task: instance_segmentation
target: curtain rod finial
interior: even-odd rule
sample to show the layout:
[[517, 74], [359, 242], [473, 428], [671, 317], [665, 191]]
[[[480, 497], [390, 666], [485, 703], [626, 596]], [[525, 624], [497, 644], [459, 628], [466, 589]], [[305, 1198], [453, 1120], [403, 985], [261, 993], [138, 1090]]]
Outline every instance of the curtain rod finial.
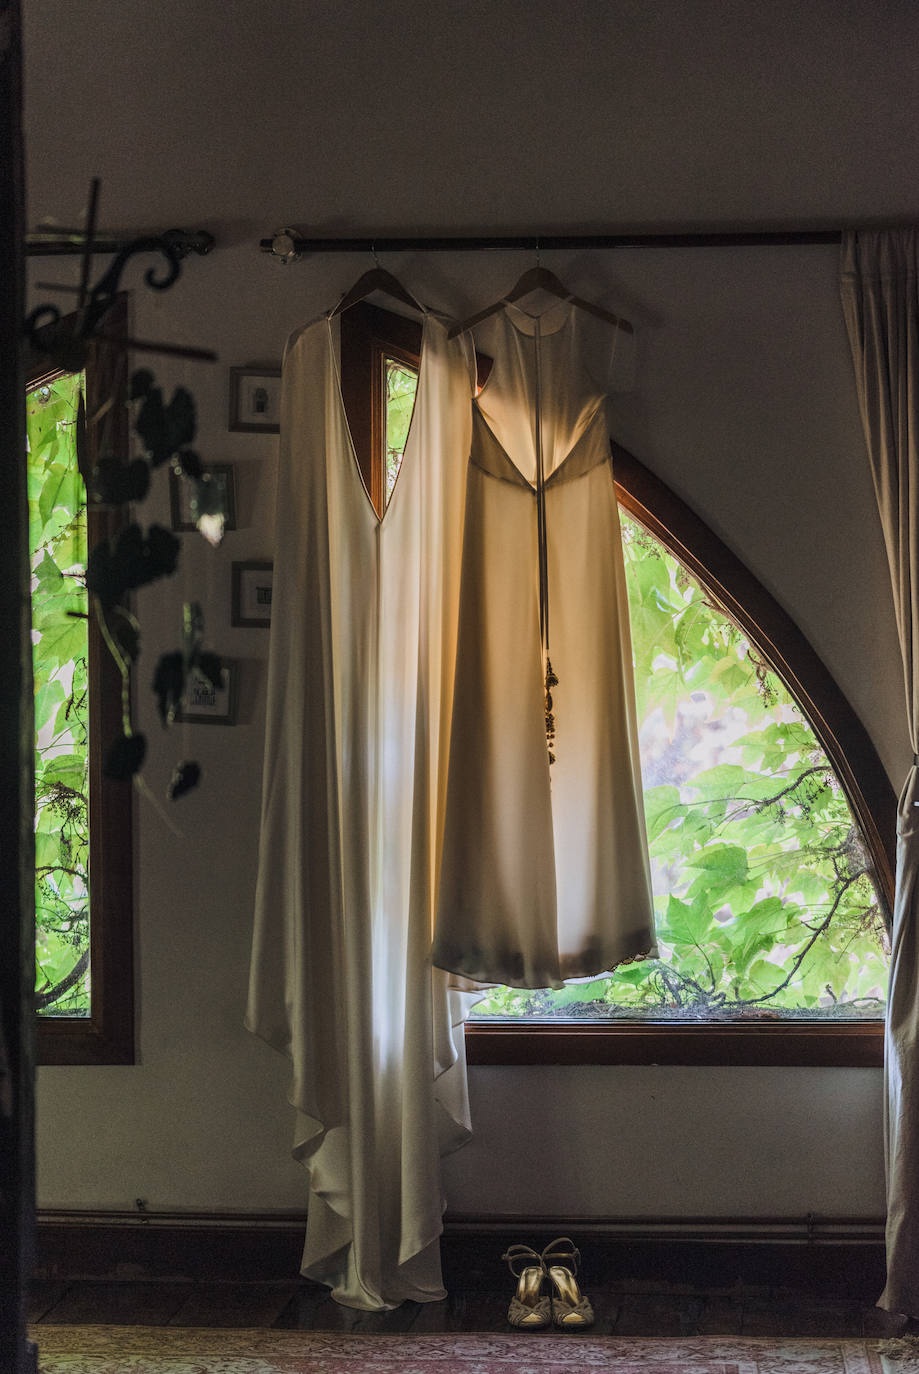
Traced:
[[267, 251], [284, 265], [297, 261], [303, 255], [296, 249], [297, 232], [288, 226], [276, 230], [270, 241]]

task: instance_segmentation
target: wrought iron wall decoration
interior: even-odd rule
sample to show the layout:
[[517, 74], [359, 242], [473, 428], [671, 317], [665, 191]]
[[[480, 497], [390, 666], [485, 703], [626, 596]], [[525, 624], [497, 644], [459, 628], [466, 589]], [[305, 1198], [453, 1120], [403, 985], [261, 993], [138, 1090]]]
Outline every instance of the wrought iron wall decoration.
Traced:
[[[198, 429], [194, 399], [186, 388], [178, 386], [168, 403], [149, 369], [139, 369], [132, 374], [126, 395], [110, 393], [88, 417], [81, 398], [77, 427], [77, 460], [90, 503], [120, 509], [146, 498], [155, 469], [168, 467], [176, 480], [192, 483], [198, 502], [212, 510], [215, 493], [193, 444]], [[215, 362], [212, 350], [125, 338], [106, 331], [106, 319], [119, 294], [123, 272], [129, 261], [142, 253], [163, 257], [165, 265], [149, 267], [143, 277], [148, 288], [158, 291], [169, 289], [180, 276], [180, 250], [172, 236], [143, 236], [123, 244], [95, 284], [90, 284], [93, 255], [103, 249], [95, 233], [100, 184], [93, 180], [83, 244], [80, 284], [75, 288], [77, 309], [65, 315], [56, 305], [42, 304], [30, 313], [24, 324], [24, 341], [32, 366], [40, 358], [51, 373], [83, 371], [92, 341], [103, 338], [112, 348], [138, 350]], [[141, 652], [141, 628], [129, 605], [133, 591], [176, 572], [180, 542], [172, 532], [155, 523], [144, 530], [132, 519], [90, 550], [85, 577], [94, 616], [122, 679], [121, 734], [107, 745], [103, 774], [116, 779], [137, 778], [147, 751], [147, 738], [133, 727], [129, 686], [131, 670]], [[192, 602], [184, 607], [181, 647], [158, 658], [151, 685], [164, 727], [173, 722], [191, 685], [208, 681], [216, 691], [224, 687], [220, 657], [204, 648], [204, 624], [200, 606]], [[112, 419], [118, 404], [136, 402], [134, 425], [144, 455], [132, 459], [114, 445]], [[201, 777], [198, 763], [188, 760], [177, 764], [167, 791], [173, 800], [193, 788]], [[94, 462], [90, 460], [85, 435], [88, 425], [96, 435]]]

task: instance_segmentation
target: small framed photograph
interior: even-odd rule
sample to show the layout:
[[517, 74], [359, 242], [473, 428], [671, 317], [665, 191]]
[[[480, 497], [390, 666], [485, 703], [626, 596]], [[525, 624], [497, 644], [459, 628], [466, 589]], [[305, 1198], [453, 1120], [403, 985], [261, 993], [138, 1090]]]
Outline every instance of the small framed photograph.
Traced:
[[222, 681], [217, 689], [201, 675], [195, 673], [187, 687], [184, 701], [175, 716], [175, 720], [186, 723], [232, 725], [237, 721], [238, 664], [231, 660], [222, 659]]
[[231, 625], [239, 627], [259, 627], [266, 628], [270, 625], [271, 617], [273, 574], [273, 563], [266, 561], [232, 562]]
[[232, 367], [229, 371], [229, 431], [280, 433], [280, 410], [281, 370], [245, 367]]
[[171, 467], [169, 474], [171, 525], [173, 530], [179, 532], [196, 531], [201, 515], [211, 515], [218, 511], [223, 511], [223, 530], [236, 530], [236, 505], [234, 472], [232, 464], [204, 464], [204, 475], [215, 486], [214, 499], [206, 502], [206, 508], [199, 509], [198, 486], [194, 481], [180, 475]]

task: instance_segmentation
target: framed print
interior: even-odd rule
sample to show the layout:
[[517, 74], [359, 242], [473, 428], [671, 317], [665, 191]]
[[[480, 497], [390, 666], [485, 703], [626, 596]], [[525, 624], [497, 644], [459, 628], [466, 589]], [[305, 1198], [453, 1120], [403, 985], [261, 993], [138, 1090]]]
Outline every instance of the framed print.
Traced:
[[232, 367], [229, 371], [229, 426], [230, 431], [276, 433], [280, 432], [280, 406], [281, 370], [245, 367]]
[[199, 489], [195, 482], [179, 475], [171, 467], [169, 473], [171, 526], [174, 531], [181, 532], [196, 531], [201, 516], [212, 516], [223, 511], [223, 531], [236, 529], [236, 505], [234, 472], [232, 464], [204, 464], [203, 468], [205, 477], [215, 484], [214, 499], [208, 501], [199, 509]]
[[238, 664], [230, 660], [222, 659], [222, 683], [216, 688], [196, 672], [186, 690], [185, 698], [175, 717], [176, 722], [231, 725], [236, 723], [238, 682]]
[[266, 561], [232, 562], [231, 625], [239, 627], [266, 627], [270, 626], [273, 580], [273, 563]]

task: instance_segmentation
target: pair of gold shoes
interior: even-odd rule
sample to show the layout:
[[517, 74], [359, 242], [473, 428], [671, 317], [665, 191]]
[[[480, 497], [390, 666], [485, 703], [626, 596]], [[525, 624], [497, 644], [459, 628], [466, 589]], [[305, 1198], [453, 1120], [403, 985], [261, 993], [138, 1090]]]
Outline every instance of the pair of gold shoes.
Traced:
[[540, 1253], [525, 1245], [513, 1245], [502, 1255], [518, 1283], [508, 1309], [508, 1320], [511, 1326], [520, 1329], [538, 1330], [553, 1324], [559, 1329], [570, 1330], [584, 1329], [594, 1323], [594, 1315], [590, 1302], [581, 1292], [576, 1278], [581, 1254], [570, 1239], [563, 1237], [552, 1242]]

